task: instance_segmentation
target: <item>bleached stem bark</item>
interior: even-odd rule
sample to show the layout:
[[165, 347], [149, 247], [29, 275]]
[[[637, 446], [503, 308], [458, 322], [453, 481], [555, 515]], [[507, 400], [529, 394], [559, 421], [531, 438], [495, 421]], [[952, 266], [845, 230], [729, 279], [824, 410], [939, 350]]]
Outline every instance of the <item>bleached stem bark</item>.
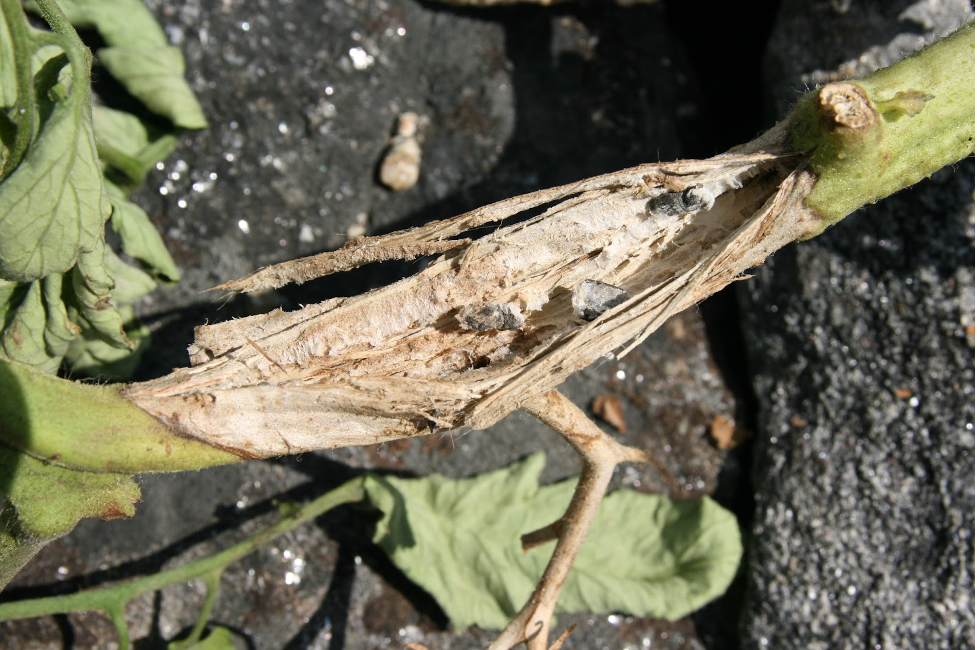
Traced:
[[562, 435], [582, 458], [583, 464], [578, 485], [564, 515], [557, 523], [523, 537], [524, 545], [534, 545], [555, 537], [558, 541], [549, 563], [534, 593], [523, 608], [487, 650], [507, 650], [524, 641], [530, 650], [547, 650], [550, 624], [559, 597], [575, 558], [583, 543], [617, 464], [623, 462], [644, 462], [648, 457], [642, 451], [622, 445], [599, 429], [586, 414], [555, 389], [528, 402], [523, 408]]

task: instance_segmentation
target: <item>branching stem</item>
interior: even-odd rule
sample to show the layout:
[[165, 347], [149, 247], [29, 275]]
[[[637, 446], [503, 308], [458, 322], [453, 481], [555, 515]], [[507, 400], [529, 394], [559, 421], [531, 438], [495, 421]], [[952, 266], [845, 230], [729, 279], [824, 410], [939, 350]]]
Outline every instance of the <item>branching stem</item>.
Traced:
[[91, 52], [82, 40], [58, 4], [52, 0], [35, 0], [36, 5], [53, 32], [66, 38], [72, 47], [85, 54], [87, 65], [85, 71], [84, 79], [87, 81], [90, 75], [90, 69], [92, 58]]
[[201, 617], [192, 631], [197, 635], [201, 633], [215, 598], [220, 575], [225, 567], [242, 558], [281, 535], [316, 518], [336, 506], [365, 499], [362, 477], [347, 482], [302, 507], [249, 538], [223, 551], [195, 562], [107, 588], [98, 588], [65, 595], [25, 600], [0, 604], [0, 621], [81, 611], [100, 610], [107, 612], [119, 630], [120, 637], [126, 637], [124, 617], [120, 618], [118, 612], [123, 612], [125, 603], [140, 594], [155, 591], [171, 585], [196, 579], [207, 580], [208, 593]]
[[[527, 603], [496, 640], [489, 646], [489, 650], [506, 650], [525, 640], [529, 650], [547, 650], [550, 621], [576, 555], [582, 546], [617, 464], [623, 462], [644, 462], [647, 458], [645, 452], [622, 445], [599, 429], [577, 406], [556, 390], [551, 390], [522, 407], [562, 435], [584, 460], [578, 485], [564, 516], [557, 522], [541, 530], [558, 540], [553, 554], [536, 590]], [[541, 535], [531, 541], [541, 543]]]

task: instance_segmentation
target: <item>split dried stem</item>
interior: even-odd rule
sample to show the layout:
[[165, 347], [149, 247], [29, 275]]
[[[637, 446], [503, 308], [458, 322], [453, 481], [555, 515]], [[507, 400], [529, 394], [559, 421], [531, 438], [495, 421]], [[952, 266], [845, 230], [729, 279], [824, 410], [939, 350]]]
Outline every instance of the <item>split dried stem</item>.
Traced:
[[[647, 165], [496, 203], [449, 220], [381, 237], [360, 239], [337, 251], [273, 267], [220, 287], [231, 292], [260, 290], [400, 254], [439, 252], [443, 255], [418, 274], [367, 294], [197, 328], [191, 354], [194, 367], [127, 388], [126, 397], [182, 435], [249, 458], [374, 443], [429, 433], [432, 427], [483, 429], [563, 382], [568, 376], [606, 354], [628, 352], [671, 316], [721, 289], [782, 245], [807, 235], [820, 225], [800, 204], [812, 178], [803, 171], [804, 156], [779, 152], [776, 130], [765, 139], [714, 159]], [[608, 284], [624, 301], [580, 311], [580, 288]], [[542, 207], [543, 213], [473, 240], [458, 238], [473, 228]]]

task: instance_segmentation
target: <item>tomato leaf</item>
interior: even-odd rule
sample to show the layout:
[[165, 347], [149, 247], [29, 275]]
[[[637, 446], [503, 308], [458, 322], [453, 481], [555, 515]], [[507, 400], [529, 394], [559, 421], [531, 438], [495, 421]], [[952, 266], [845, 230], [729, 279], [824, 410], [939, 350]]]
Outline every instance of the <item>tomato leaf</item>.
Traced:
[[69, 319], [61, 298], [62, 286], [62, 275], [53, 275], [28, 284], [23, 284], [0, 281], [0, 304], [4, 310], [3, 327], [0, 333], [0, 349], [6, 358], [29, 364], [47, 373], [55, 373], [72, 340], [78, 335], [80, 328]]
[[111, 209], [103, 190], [102, 179], [90, 123], [81, 93], [74, 93], [55, 106], [19, 165], [4, 181], [0, 199], [0, 278], [20, 282], [30, 282], [51, 274], [65, 272], [74, 264], [80, 254], [92, 250], [102, 235], [104, 223]]
[[98, 154], [104, 165], [123, 174], [128, 182], [134, 185], [141, 184], [149, 170], [159, 161], [165, 158], [176, 147], [177, 139], [175, 135], [161, 132], [152, 128], [132, 114], [102, 106], [94, 106], [93, 111], [93, 122]]
[[32, 457], [0, 443], [0, 485], [3, 495], [15, 506], [19, 523], [31, 535], [39, 537], [53, 537], [67, 533], [83, 518], [93, 517], [108, 519], [133, 516], [135, 510], [133, 505], [140, 497], [139, 487], [130, 476], [111, 472], [102, 473], [63, 468]]
[[[110, 224], [120, 238], [122, 250], [127, 254], [139, 260], [156, 279], [168, 283], [175, 283], [180, 278], [180, 272], [165, 246], [161, 236], [144, 211], [138, 206], [128, 200], [120, 188], [107, 181], [106, 185], [113, 208]], [[126, 300], [122, 296], [116, 295], [117, 300]]]
[[183, 55], [178, 48], [168, 46], [152, 47], [109, 47], [99, 50], [99, 59], [106, 68], [132, 95], [140, 100], [151, 110], [170, 119], [175, 125], [192, 129], [206, 128], [207, 123], [200, 106], [183, 77], [184, 69]]
[[[548, 561], [555, 542], [523, 552], [519, 537], [560, 518], [576, 486], [575, 479], [540, 487], [537, 481], [546, 459], [540, 453], [504, 469], [470, 479], [454, 480], [439, 476], [411, 479], [369, 477], [365, 485], [371, 502], [384, 513], [376, 528], [374, 539], [407, 576], [434, 596], [457, 629], [473, 624], [490, 629], [502, 628], [529, 598]], [[686, 615], [724, 593], [736, 572], [742, 549], [736, 517], [707, 497], [697, 501], [674, 501], [662, 496], [623, 490], [607, 495], [570, 574], [557, 608], [563, 612], [617, 612], [673, 619]]]
[[167, 45], [165, 34], [142, 0], [58, 0], [58, 4], [70, 22], [76, 27], [97, 29], [106, 43], [110, 45], [122, 45], [135, 42], [147, 45]]

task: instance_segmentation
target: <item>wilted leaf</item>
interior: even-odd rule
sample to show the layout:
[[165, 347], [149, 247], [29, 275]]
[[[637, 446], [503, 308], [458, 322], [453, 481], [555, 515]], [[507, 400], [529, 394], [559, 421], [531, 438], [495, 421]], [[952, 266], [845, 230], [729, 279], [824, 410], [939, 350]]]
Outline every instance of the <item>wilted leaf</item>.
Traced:
[[[552, 553], [554, 542], [523, 553], [519, 536], [553, 522], [562, 515], [576, 485], [573, 480], [542, 487], [536, 482], [545, 461], [540, 454], [506, 468], [471, 479], [453, 480], [436, 475], [420, 479], [369, 478], [366, 484], [370, 501], [384, 513], [373, 537], [403, 572], [435, 597], [457, 629], [473, 624], [486, 628], [502, 628], [530, 596]], [[725, 592], [737, 569], [742, 550], [736, 518], [707, 497], [699, 501], [673, 501], [664, 497], [621, 490], [606, 497], [565, 586], [557, 611], [625, 612], [630, 614], [675, 619], [693, 611]]]
[[119, 349], [131, 349], [136, 345], [125, 336], [122, 317], [111, 301], [111, 292], [114, 282], [106, 265], [106, 250], [103, 241], [99, 240], [95, 249], [91, 252], [80, 255], [76, 265], [69, 274], [72, 292], [69, 302], [69, 314], [72, 320], [80, 324], [84, 330], [88, 326], [108, 344]]
[[29, 534], [41, 537], [52, 537], [69, 532], [81, 518], [94, 517], [108, 519], [131, 516], [135, 513], [134, 504], [140, 497], [139, 488], [130, 476], [116, 473], [98, 473], [58, 467], [32, 457], [0, 443], [0, 491], [15, 506], [20, 524]]
[[103, 225], [109, 213], [109, 204], [103, 192], [101, 175], [89, 122], [79, 93], [57, 104], [19, 165], [4, 182], [0, 198], [0, 278], [27, 283], [51, 274], [64, 272], [74, 264], [80, 252], [90, 251], [101, 236]]
[[135, 97], [144, 103], [150, 110], [169, 119], [177, 126], [194, 129], [206, 128], [207, 123], [200, 106], [183, 77], [184, 69], [183, 55], [179, 49], [174, 47], [156, 47], [133, 46], [129, 47], [107, 47], [98, 51], [99, 60], [120, 83]]
[[[113, 210], [110, 222], [113, 229], [120, 237], [122, 249], [125, 253], [143, 262], [151, 272], [161, 280], [172, 283], [179, 279], [180, 274], [159, 233], [146, 214], [140, 207], [129, 201], [118, 187], [108, 182], [106, 184]], [[118, 300], [127, 300], [121, 296], [114, 294]]]
[[73, 372], [102, 378], [125, 379], [130, 377], [136, 369], [143, 353], [148, 349], [151, 340], [149, 329], [136, 318], [132, 304], [135, 300], [156, 288], [157, 284], [153, 278], [141, 270], [125, 263], [109, 248], [104, 248], [104, 273], [115, 283], [110, 292], [111, 303], [100, 302], [108, 307], [104, 309], [90, 309], [85, 313], [94, 313], [105, 327], [115, 327], [116, 319], [121, 323], [125, 338], [125, 346], [120, 346], [118, 339], [106, 336], [106, 332], [96, 328], [87, 316], [81, 318], [75, 311], [75, 318], [80, 324], [80, 336], [73, 339], [64, 356]]
[[102, 379], [124, 380], [130, 378], [138, 366], [140, 360], [151, 344], [151, 334], [148, 328], [136, 318], [131, 305], [124, 304], [118, 307], [118, 312], [123, 320], [126, 336], [134, 347], [130, 349], [117, 347], [109, 343], [90, 327], [82, 326], [81, 335], [74, 339], [65, 354], [64, 360], [70, 366], [73, 373], [90, 376], [96, 376]]
[[0, 304], [4, 310], [3, 328], [0, 334], [0, 345], [4, 357], [29, 364], [47, 373], [56, 372], [72, 340], [78, 335], [80, 328], [69, 320], [61, 297], [62, 275], [53, 275], [28, 284], [23, 284], [0, 281]]

